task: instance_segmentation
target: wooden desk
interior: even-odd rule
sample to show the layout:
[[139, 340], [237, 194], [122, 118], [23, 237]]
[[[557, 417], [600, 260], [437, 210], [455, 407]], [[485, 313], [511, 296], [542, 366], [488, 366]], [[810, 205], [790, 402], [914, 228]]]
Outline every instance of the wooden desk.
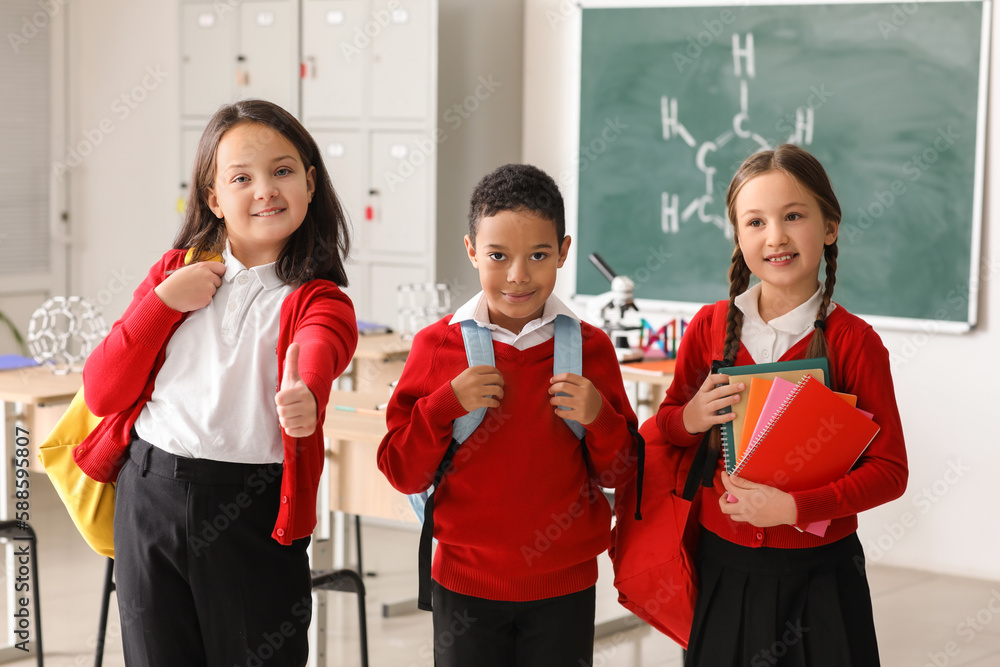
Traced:
[[[640, 371], [634, 364], [620, 364], [623, 381], [633, 383], [637, 385], [647, 385], [649, 388], [645, 397], [639, 396], [639, 391], [636, 392], [636, 404], [637, 412], [640, 407], [646, 407], [654, 414], [664, 398], [667, 390], [673, 380], [673, 370], [660, 372]], [[664, 365], [672, 369], [672, 363]], [[639, 415], [641, 421], [643, 415]]]
[[337, 410], [336, 405], [370, 409], [388, 400], [389, 391], [387, 386], [383, 391], [366, 392], [336, 391], [331, 393], [323, 432], [330, 441], [327, 453], [331, 495], [331, 509], [353, 514], [416, 523], [416, 518], [405, 496], [392, 488], [377, 467], [376, 455], [378, 446], [387, 431], [384, 414], [370, 414]]
[[359, 335], [359, 342], [349, 369], [341, 376], [350, 381], [352, 390], [360, 392], [381, 391], [390, 383], [400, 377], [405, 360], [409, 353], [412, 341], [393, 334]]
[[[34, 367], [22, 369], [0, 371], [0, 398], [3, 408], [3, 427], [0, 431], [0, 451], [6, 463], [0, 476], [0, 518], [7, 520], [14, 518], [11, 513], [15, 499], [15, 466], [11, 464], [15, 458], [18, 437], [27, 438], [29, 468], [41, 473], [41, 466], [37, 464], [37, 445], [45, 438], [82, 384], [81, 373], [54, 375], [48, 368]], [[24, 659], [26, 654], [13, 646], [16, 640], [14, 623], [8, 622], [3, 644], [0, 648], [0, 663]], [[6, 582], [7, 610], [16, 610], [15, 576], [8, 576]], [[12, 542], [8, 542], [6, 550], [6, 573], [17, 572]], [[39, 619], [37, 609], [32, 608], [34, 634], [29, 649], [37, 651], [35, 640]], [[31, 477], [29, 474], [29, 520], [30, 524]]]

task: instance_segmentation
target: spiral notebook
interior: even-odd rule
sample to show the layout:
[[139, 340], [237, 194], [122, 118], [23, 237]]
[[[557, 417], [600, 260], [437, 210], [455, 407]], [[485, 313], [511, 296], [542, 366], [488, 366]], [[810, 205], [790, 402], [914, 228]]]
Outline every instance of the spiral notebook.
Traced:
[[771, 418], [758, 438], [752, 441], [733, 473], [748, 480], [776, 487], [789, 492], [816, 488], [841, 478], [848, 472], [878, 432], [879, 425], [811, 375], [807, 375], [798, 384]]
[[735, 419], [722, 425], [722, 447], [727, 472], [732, 473], [737, 463], [736, 447], [743, 428], [751, 377], [770, 379], [779, 377], [794, 383], [802, 379], [807, 373], [824, 382], [830, 373], [827, 358], [816, 358], [721, 368], [718, 372], [728, 375], [731, 385], [742, 381], [748, 386], [741, 393], [741, 399], [729, 408], [724, 408], [725, 413], [731, 411], [736, 413]]

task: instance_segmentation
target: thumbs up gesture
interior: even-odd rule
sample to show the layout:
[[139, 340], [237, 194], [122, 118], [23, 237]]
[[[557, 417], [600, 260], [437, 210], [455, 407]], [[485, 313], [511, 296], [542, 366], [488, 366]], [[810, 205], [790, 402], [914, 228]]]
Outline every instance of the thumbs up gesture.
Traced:
[[315, 398], [298, 373], [299, 344], [291, 343], [287, 349], [280, 388], [275, 397], [279, 422], [286, 435], [293, 437], [307, 437], [314, 433], [317, 423], [317, 407]]

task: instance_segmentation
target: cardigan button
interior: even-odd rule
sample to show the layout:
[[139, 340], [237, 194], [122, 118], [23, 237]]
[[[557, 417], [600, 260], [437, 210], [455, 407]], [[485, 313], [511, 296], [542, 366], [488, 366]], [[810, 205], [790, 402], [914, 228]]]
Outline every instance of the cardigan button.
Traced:
[[282, 495], [281, 498], [281, 503], [283, 504], [287, 504], [288, 500], [288, 499], [287, 495]]
[[278, 528], [280, 529], [277, 529], [276, 533], [278, 536], [279, 537], [283, 537], [285, 533], [284, 529]]
[[756, 535], [756, 539], [759, 540], [763, 540], [763, 536], [764, 537], [762, 532], [757, 532]]

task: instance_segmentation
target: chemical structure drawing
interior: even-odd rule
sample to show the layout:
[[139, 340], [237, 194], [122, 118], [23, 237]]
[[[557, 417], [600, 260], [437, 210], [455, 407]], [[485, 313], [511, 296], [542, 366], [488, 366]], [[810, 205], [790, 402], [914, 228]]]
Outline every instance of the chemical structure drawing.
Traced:
[[[749, 32], [744, 35], [742, 46], [739, 34], [732, 34], [732, 53], [734, 74], [739, 80], [740, 109], [732, 116], [732, 127], [713, 139], [699, 143], [681, 121], [679, 98], [662, 95], [660, 104], [663, 141], [671, 141], [677, 138], [695, 150], [694, 165], [705, 176], [705, 194], [692, 200], [681, 210], [679, 193], [667, 191], [661, 192], [661, 225], [663, 233], [676, 234], [680, 232], [682, 224], [689, 222], [697, 213], [697, 219], [704, 224], [713, 224], [721, 230], [727, 238], [732, 238], [732, 229], [725, 218], [709, 209], [715, 203], [714, 182], [716, 168], [710, 165], [710, 156], [734, 139], [752, 142], [758, 151], [774, 148], [762, 135], [750, 129], [749, 98], [749, 81], [756, 78], [754, 33]], [[809, 146], [813, 141], [814, 110], [811, 105], [796, 108], [795, 127], [786, 142]]]

